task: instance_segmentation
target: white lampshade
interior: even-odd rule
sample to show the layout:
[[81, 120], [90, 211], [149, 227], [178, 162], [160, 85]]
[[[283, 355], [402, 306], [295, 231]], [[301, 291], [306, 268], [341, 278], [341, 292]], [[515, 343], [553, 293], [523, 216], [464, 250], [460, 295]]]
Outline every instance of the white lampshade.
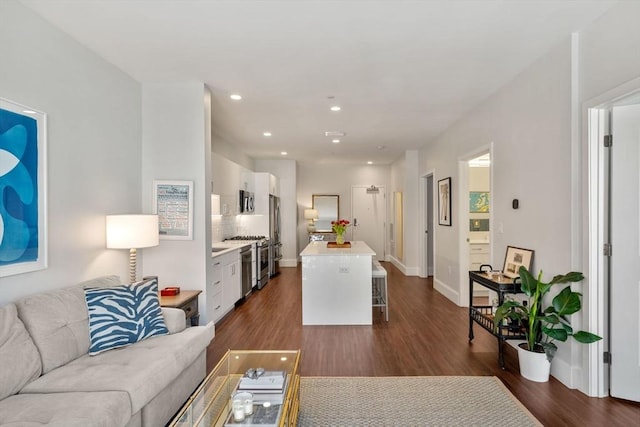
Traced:
[[307, 219], [313, 220], [318, 218], [318, 211], [315, 209], [305, 209], [304, 212], [304, 218]]
[[106, 218], [106, 247], [116, 249], [146, 248], [159, 245], [159, 224], [157, 215], [148, 215], [139, 214], [135, 215], [108, 215]]

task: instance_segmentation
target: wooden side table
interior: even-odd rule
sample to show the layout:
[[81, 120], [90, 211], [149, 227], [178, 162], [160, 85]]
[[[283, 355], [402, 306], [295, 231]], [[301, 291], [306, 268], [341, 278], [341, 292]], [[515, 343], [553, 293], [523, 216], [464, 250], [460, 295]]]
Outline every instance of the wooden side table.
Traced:
[[197, 326], [199, 322], [198, 297], [202, 290], [181, 290], [180, 294], [173, 296], [160, 296], [160, 306], [165, 307], [178, 308], [183, 310], [186, 314], [186, 318], [190, 320], [190, 326]]

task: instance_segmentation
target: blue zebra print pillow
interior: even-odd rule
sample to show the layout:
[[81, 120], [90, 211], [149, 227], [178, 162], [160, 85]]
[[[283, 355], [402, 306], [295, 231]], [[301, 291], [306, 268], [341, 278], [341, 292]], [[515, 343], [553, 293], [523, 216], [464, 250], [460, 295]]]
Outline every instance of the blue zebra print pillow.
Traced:
[[108, 350], [129, 345], [156, 335], [164, 335], [168, 333], [161, 310], [158, 297], [157, 279], [113, 287], [85, 289], [85, 296], [89, 317], [90, 346], [89, 355], [95, 355]]

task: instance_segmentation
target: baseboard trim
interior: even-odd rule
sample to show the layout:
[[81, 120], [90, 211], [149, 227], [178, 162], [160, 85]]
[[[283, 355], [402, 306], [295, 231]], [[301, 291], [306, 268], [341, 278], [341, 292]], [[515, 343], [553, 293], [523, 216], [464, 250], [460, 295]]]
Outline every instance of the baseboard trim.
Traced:
[[441, 281], [434, 277], [434, 289], [442, 294], [453, 302], [460, 307], [459, 293]]
[[281, 259], [280, 262], [280, 267], [296, 267], [298, 262], [297, 263], [297, 259]]

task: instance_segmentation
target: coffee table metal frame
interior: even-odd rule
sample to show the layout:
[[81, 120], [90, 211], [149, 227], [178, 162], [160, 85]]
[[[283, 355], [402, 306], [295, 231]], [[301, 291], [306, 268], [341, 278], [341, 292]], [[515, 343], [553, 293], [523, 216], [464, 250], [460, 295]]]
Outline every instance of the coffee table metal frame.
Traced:
[[[263, 425], [270, 426], [288, 427], [296, 425], [299, 407], [299, 372], [300, 350], [229, 350], [222, 358], [194, 392], [168, 426], [180, 427], [213, 426], [223, 427], [228, 420], [231, 409], [231, 398], [236, 391], [240, 378], [250, 368], [262, 367], [268, 370], [282, 370], [287, 372], [288, 378], [285, 387], [282, 405], [278, 408], [280, 412], [276, 423]], [[255, 425], [248, 418], [246, 425]], [[233, 423], [240, 425], [244, 423]]]

